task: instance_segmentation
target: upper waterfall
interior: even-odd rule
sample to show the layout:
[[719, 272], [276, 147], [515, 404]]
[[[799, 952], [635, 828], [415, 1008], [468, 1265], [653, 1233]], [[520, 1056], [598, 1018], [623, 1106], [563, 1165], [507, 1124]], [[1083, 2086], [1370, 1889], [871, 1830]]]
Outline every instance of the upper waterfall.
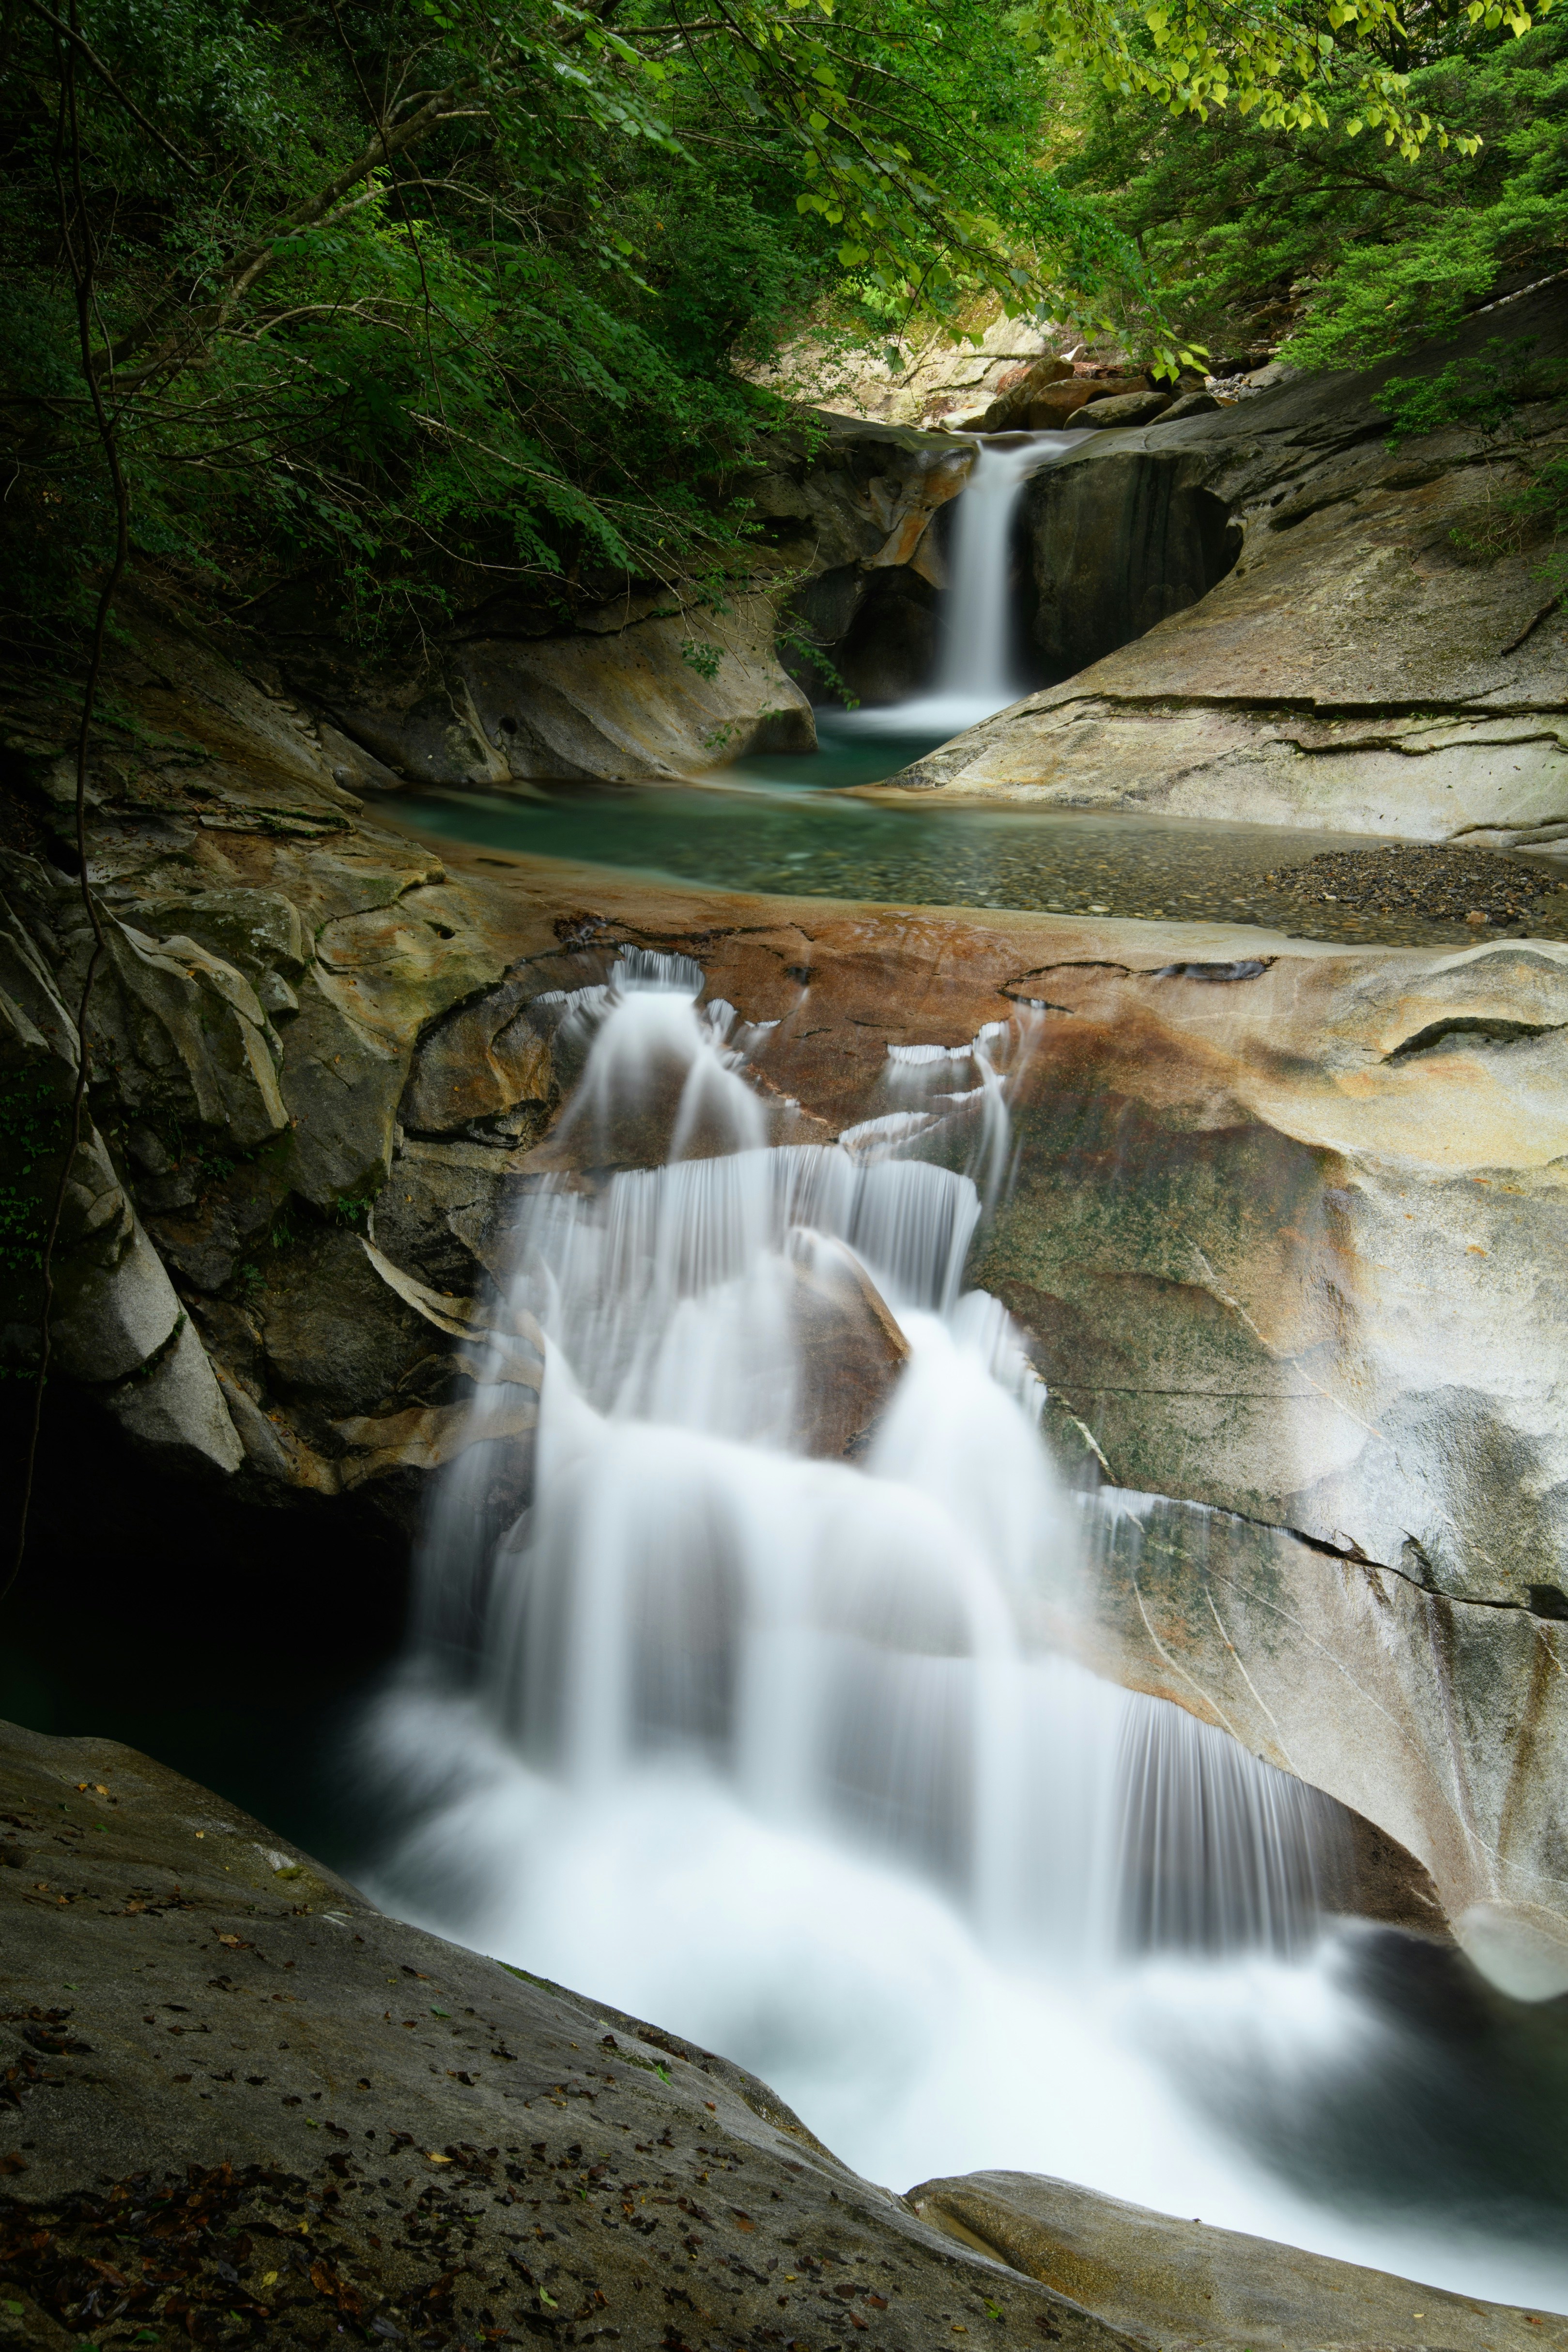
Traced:
[[1017, 700], [1029, 688], [1019, 677], [1013, 646], [1012, 571], [1014, 521], [1019, 496], [1030, 475], [1084, 444], [1085, 434], [1045, 432], [978, 440], [973, 470], [954, 504], [948, 585], [940, 628], [935, 677], [929, 691], [894, 707], [849, 714], [847, 722], [857, 730], [957, 733]]

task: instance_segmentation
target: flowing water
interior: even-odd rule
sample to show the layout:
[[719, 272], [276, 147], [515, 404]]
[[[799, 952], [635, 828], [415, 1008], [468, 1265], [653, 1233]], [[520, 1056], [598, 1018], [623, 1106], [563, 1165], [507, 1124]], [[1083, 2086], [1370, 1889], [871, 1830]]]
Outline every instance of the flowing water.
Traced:
[[[535, 1004], [583, 1072], [558, 1134], [580, 1169], [526, 1195], [509, 1234], [511, 1274], [475, 1406], [474, 1441], [444, 1475], [424, 1545], [412, 1654], [362, 1728], [359, 1770], [386, 1823], [377, 1890], [404, 1915], [717, 2048], [763, 2075], [851, 2164], [894, 2185], [984, 2165], [1054, 2172], [1123, 2196], [1486, 2294], [1565, 2300], [1564, 2273], [1506, 2199], [1436, 2214], [1429, 2148], [1337, 2210], [1289, 2115], [1330, 2146], [1347, 2095], [1391, 2099], [1414, 2049], [1359, 1983], [1367, 1948], [1317, 1908], [1342, 1820], [1335, 1807], [1173, 1707], [1097, 1682], [1068, 1654], [1094, 1505], [1062, 1492], [1038, 1430], [1041, 1392], [997, 1304], [962, 1286], [968, 1243], [1007, 1166], [1007, 1090], [1030, 1047], [1027, 1018], [984, 1033], [919, 1098], [824, 1148], [749, 1076], [750, 1033], [680, 959], [629, 954], [599, 985]], [[965, 1171], [905, 1156], [938, 1119], [969, 1140]], [[824, 1407], [848, 1397], [853, 1430], [825, 1437]], [[518, 1395], [538, 1390], [537, 1429], [518, 1437]]]
[[928, 749], [1004, 709], [1030, 690], [1017, 666], [1014, 644], [1012, 582], [1014, 526], [1019, 497], [1029, 477], [1084, 443], [1084, 434], [1041, 434], [1000, 436], [978, 442], [973, 467], [955, 507], [948, 561], [950, 583], [940, 629], [936, 674], [928, 692], [893, 708], [848, 714], [841, 722], [847, 731], [894, 740], [917, 740]]
[[[854, 797], [846, 788], [878, 783], [1029, 690], [1016, 661], [1010, 608], [1016, 503], [1028, 476], [1082, 443], [1083, 435], [1043, 434], [982, 443], [971, 483], [955, 502], [935, 675], [927, 692], [896, 706], [818, 711], [816, 752], [749, 756], [696, 786], [527, 786], [505, 792], [449, 792], [389, 803], [387, 814], [437, 838], [727, 888], [905, 904], [933, 904], [1259, 924], [1293, 935], [1404, 944], [1469, 943], [1475, 937], [1462, 920], [1327, 904], [1321, 880], [1292, 881], [1290, 871], [1320, 851], [1365, 851], [1376, 837], [1079, 810], [886, 805]], [[1568, 935], [1568, 888], [1536, 901], [1518, 929], [1553, 938]], [[1561, 883], [1562, 862], [1526, 854], [1520, 864]]]

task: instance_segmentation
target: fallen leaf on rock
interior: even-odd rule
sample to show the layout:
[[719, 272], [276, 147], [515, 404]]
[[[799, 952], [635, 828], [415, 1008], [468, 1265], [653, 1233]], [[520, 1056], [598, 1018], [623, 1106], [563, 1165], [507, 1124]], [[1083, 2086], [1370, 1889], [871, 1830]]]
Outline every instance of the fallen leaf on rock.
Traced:
[[[0, 2174], [15, 2174], [27, 2169], [26, 2161], [19, 2152], [11, 2152], [0, 2158]], [[19, 2310], [21, 2305], [12, 2306]]]

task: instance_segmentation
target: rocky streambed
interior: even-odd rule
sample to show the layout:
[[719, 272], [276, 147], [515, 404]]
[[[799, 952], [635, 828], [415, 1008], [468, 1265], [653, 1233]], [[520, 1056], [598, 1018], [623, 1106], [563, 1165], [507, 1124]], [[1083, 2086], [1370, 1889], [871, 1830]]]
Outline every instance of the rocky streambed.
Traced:
[[[68, 1584], [88, 1557], [152, 1580], [221, 1564], [231, 1622], [266, 1615], [281, 1575], [325, 1618], [374, 1606], [393, 1639], [429, 1481], [476, 1445], [471, 1402], [500, 1352], [513, 1368], [474, 1491], [499, 1523], [527, 1505], [541, 1373], [503, 1299], [518, 1216], [549, 1181], [587, 1190], [668, 1152], [668, 1089], [599, 1129], [569, 1117], [583, 1044], [560, 1009], [630, 953], [680, 957], [737, 1026], [749, 1087], [797, 1142], [830, 1144], [897, 1121], [913, 1156], [981, 1172], [991, 1207], [968, 1272], [1005, 1303], [1050, 1393], [1047, 1431], [1094, 1531], [1070, 1640], [1099, 1674], [1165, 1699], [1345, 1806], [1360, 1824], [1351, 1907], [1461, 1948], [1506, 1995], [1547, 2002], [1568, 1990], [1563, 1295], [1568, 954], [1556, 924], [1467, 878], [1453, 940], [1390, 946], [1082, 898], [1081, 910], [901, 907], [663, 883], [417, 833], [363, 790], [657, 774], [810, 731], [804, 696], [784, 696], [762, 614], [712, 695], [668, 613], [601, 613], [571, 641], [464, 640], [422, 700], [324, 662], [285, 672], [197, 633], [144, 587], [131, 594], [89, 772], [86, 877], [72, 871], [68, 698], [35, 679], [11, 701], [0, 915], [7, 1463], [20, 1459], [41, 1310], [36, 1238], [66, 1170], [29, 1576]], [[12, 1734], [5, 1768], [9, 2220], [14, 2334], [45, 2344], [136, 2336], [498, 2340], [510, 2330], [667, 2346], [952, 2337], [1496, 2345], [1562, 2325], [1325, 2271], [1003, 2175], [926, 2182], [912, 2202], [855, 2179], [752, 2078], [657, 2031], [403, 1927], [227, 1804], [101, 1742], [58, 1747]], [[1086, 445], [1035, 520], [1062, 538], [1120, 481], [1131, 548], [1159, 520], [1192, 541], [1160, 625], [905, 777], [919, 803], [993, 792], [1339, 826], [1552, 853], [1561, 830], [1559, 622], [1510, 557], [1482, 584], [1442, 549], [1489, 448], [1402, 473], [1356, 384], [1259, 395], [1245, 427], [1208, 415]], [[810, 541], [812, 624], [864, 682], [889, 684], [941, 577], [940, 517], [968, 461], [942, 437], [870, 431], [783, 463], [763, 498], [784, 569]], [[902, 1357], [861, 1290], [813, 1287], [820, 1457], [863, 1449]], [[70, 1142], [83, 991], [89, 1065], [80, 1141]], [[1352, 626], [1342, 584], [1346, 512], [1362, 536]]]

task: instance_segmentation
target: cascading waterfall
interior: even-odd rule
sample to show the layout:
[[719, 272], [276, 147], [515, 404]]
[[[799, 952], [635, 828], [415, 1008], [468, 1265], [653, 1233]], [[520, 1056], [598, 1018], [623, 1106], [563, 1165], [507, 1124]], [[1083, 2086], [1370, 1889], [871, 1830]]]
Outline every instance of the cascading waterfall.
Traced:
[[[468, 1445], [444, 1475], [424, 1549], [413, 1654], [362, 1727], [359, 1759], [385, 1830], [374, 1885], [401, 1914], [721, 2050], [760, 2073], [852, 2164], [882, 2179], [1015, 2165], [1356, 2260], [1394, 2259], [1388, 2226], [1329, 2211], [1263, 2170], [1226, 2133], [1222, 2112], [1365, 2063], [1370, 2027], [1326, 1957], [1316, 1883], [1337, 1810], [1173, 1707], [1096, 1680], [1062, 1649], [1084, 1556], [1084, 1499], [1062, 1493], [1038, 1431], [1042, 1392], [998, 1304], [961, 1286], [983, 1195], [1007, 1175], [1007, 1096], [1033, 1039], [1028, 1009], [962, 1051], [908, 1047], [889, 1057], [886, 1110], [829, 1146], [801, 1141], [792, 1105], [765, 1095], [746, 1066], [766, 1040], [720, 1003], [701, 1007], [696, 965], [629, 951], [601, 985], [532, 1003], [577, 1082], [555, 1138], [574, 1169], [523, 1199]], [[1401, 2266], [1477, 2293], [1502, 2285], [1491, 2255], [1421, 2238]], [[519, 1384], [540, 1391], [531, 1482], [517, 1437]]]
[[[1121, 1944], [1298, 1949], [1315, 1931], [1314, 1800], [1175, 1710], [1099, 1685], [1047, 1647], [1044, 1629], [1071, 1605], [1078, 1530], [1037, 1433], [1038, 1386], [995, 1302], [959, 1287], [981, 1201], [971, 1177], [898, 1154], [903, 1122], [856, 1131], [851, 1148], [769, 1142], [770, 1113], [737, 1067], [729, 1007], [696, 1011], [697, 967], [643, 955], [561, 1009], [589, 1038], [584, 1070], [560, 1131], [601, 1153], [616, 1121], [664, 1110], [672, 1158], [584, 1192], [559, 1180], [535, 1197], [520, 1232], [507, 1317], [511, 1331], [540, 1334], [544, 1360], [531, 1508], [489, 1549], [473, 1545], [469, 1481], [447, 1482], [429, 1549], [426, 1625], [476, 1629], [466, 1672], [490, 1723], [534, 1769], [584, 1792], [613, 1790], [655, 1758], [700, 1761], [757, 1815], [900, 1858], [952, 1891], [990, 1940], [1023, 1951], [1076, 1942], [1085, 1959]], [[808, 1327], [880, 1339], [889, 1394], [858, 1462], [813, 1457]], [[981, 1075], [979, 1158], [994, 1178], [1006, 1117], [990, 1031], [970, 1049]], [[510, 1339], [475, 1411], [509, 1410]], [[906, 1055], [894, 1082], [930, 1070]]]

